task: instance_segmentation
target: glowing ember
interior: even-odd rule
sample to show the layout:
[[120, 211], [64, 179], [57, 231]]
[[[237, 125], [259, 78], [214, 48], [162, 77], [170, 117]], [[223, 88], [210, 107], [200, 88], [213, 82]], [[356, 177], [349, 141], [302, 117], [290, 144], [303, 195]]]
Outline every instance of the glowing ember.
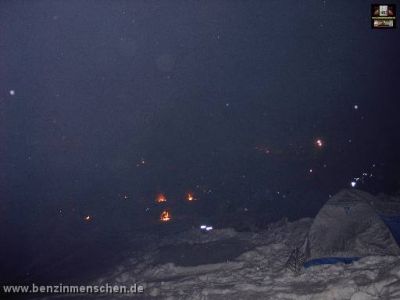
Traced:
[[156, 199], [156, 202], [159, 203], [166, 202], [167, 200], [165, 196], [166, 195], [160, 194], [159, 194]]
[[188, 193], [186, 199], [189, 201], [194, 201], [195, 199], [192, 193]]
[[163, 222], [167, 222], [171, 220], [171, 214], [166, 210], [165, 210], [161, 213], [160, 218], [160, 220]]

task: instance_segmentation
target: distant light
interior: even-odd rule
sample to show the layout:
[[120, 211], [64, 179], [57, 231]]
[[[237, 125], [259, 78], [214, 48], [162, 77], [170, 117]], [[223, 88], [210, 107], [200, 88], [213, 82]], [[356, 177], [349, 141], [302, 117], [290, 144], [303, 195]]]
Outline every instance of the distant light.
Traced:
[[192, 193], [188, 193], [186, 198], [188, 202], [189, 201], [194, 201], [195, 199]]
[[167, 201], [167, 200], [164, 194], [159, 194], [156, 199], [157, 204], [158, 203], [162, 203]]
[[135, 165], [138, 167], [142, 166], [146, 164], [146, 160], [143, 158]]
[[170, 213], [166, 210], [165, 210], [161, 213], [160, 217], [160, 220], [163, 222], [167, 222], [171, 220], [171, 218], [172, 218]]
[[13, 96], [15, 95], [15, 90], [10, 90], [9, 93], [12, 97]]
[[313, 169], [309, 169], [309, 173], [312, 173], [313, 171]]
[[201, 224], [200, 229], [205, 231], [209, 231], [213, 230], [213, 226], [202, 225]]
[[90, 215], [88, 215], [84, 217], [84, 220], [88, 222], [88, 221], [92, 221], [90, 220], [92, 219]]
[[351, 187], [354, 187], [352, 188], [356, 187], [357, 184], [356, 181], [353, 181], [350, 183]]
[[315, 143], [318, 148], [322, 148], [324, 144], [324, 143], [321, 139], [317, 139], [315, 142]]
[[354, 105], [354, 109], [356, 110], [360, 107], [358, 105]]

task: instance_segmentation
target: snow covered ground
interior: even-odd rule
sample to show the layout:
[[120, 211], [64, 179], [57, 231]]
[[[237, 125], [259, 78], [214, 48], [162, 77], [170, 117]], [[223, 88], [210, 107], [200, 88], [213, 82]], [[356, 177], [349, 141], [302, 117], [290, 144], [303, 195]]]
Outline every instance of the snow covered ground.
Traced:
[[[143, 298], [148, 299], [302, 299], [335, 299], [358, 300], [381, 299], [400, 299], [400, 257], [366, 257], [350, 265], [339, 264], [311, 267], [296, 275], [284, 267], [290, 251], [302, 243], [313, 219], [302, 219], [291, 223], [284, 221], [273, 224], [266, 230], [255, 233], [249, 232], [237, 232], [232, 229], [218, 229], [205, 233], [197, 229], [166, 237], [160, 242], [153, 242], [146, 251], [132, 253], [132, 257], [107, 274], [97, 280], [92, 284], [114, 284], [121, 285], [142, 284], [144, 288]], [[111, 299], [133, 297], [128, 295], [112, 295], [101, 299]]]
[[145, 286], [145, 298], [164, 299], [348, 299], [354, 300], [383, 299], [400, 299], [400, 257], [366, 257], [350, 265], [330, 265], [311, 267], [296, 275], [284, 267], [286, 261], [291, 250], [302, 242], [312, 221], [311, 219], [303, 219], [292, 223], [282, 222], [271, 225], [267, 230], [256, 233], [243, 232], [239, 233], [231, 229], [216, 230], [206, 233], [195, 230], [164, 239], [162, 243], [121, 265], [111, 274], [98, 280], [96, 284], [128, 284], [140, 283]]

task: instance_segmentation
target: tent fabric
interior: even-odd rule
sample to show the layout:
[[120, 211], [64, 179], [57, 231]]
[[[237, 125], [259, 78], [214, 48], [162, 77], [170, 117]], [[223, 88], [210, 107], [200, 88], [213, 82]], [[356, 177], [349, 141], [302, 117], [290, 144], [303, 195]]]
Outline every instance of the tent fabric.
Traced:
[[[314, 220], [307, 237], [303, 245], [302, 250], [306, 257], [304, 266], [340, 262], [354, 261], [354, 258], [358, 258], [370, 255], [400, 255], [400, 249], [393, 236], [392, 232], [398, 232], [399, 224], [394, 221], [387, 226], [372, 206], [373, 202], [380, 201], [368, 193], [353, 189], [349, 190], [343, 190], [329, 200], [321, 209]], [[394, 229], [390, 232], [391, 224]]]
[[400, 246], [400, 215], [398, 216], [385, 216], [381, 215], [380, 217], [389, 229], [390, 230], [392, 235], [396, 241], [399, 246]]

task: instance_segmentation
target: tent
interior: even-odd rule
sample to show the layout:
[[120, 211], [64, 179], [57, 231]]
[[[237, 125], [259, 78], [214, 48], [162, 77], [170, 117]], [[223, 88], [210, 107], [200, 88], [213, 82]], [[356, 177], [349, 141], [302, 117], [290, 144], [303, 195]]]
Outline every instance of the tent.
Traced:
[[372, 205], [379, 215], [382, 220], [387, 226], [391, 232], [398, 245], [400, 245], [400, 198], [390, 197], [384, 195], [380, 195], [377, 201], [374, 201]]
[[[290, 256], [302, 257], [304, 267], [308, 267], [316, 265], [340, 263], [350, 263], [362, 257], [372, 255], [400, 255], [400, 214], [399, 205], [394, 205], [389, 201], [383, 201], [365, 192], [354, 189], [347, 189], [341, 191], [333, 197], [329, 199], [316, 216], [311, 226], [306, 239], [303, 245], [300, 249], [301, 255], [295, 253]], [[390, 215], [383, 213], [390, 211]], [[291, 264], [289, 259], [288, 264]]]

